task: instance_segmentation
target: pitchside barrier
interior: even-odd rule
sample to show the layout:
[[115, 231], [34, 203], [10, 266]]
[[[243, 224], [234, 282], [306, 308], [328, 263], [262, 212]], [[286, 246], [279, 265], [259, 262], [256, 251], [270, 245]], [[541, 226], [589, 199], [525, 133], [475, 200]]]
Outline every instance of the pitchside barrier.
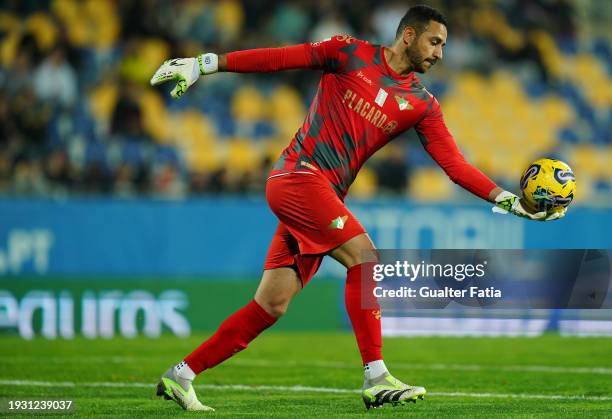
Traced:
[[[165, 332], [186, 336], [196, 331], [213, 329], [225, 316], [252, 296], [276, 221], [263, 199], [226, 197], [180, 201], [91, 199], [49, 200], [0, 200], [0, 330], [30, 338], [38, 334], [51, 338], [132, 336], [143, 334], [153, 337]], [[362, 222], [379, 248], [396, 249], [540, 249], [573, 248], [612, 249], [612, 208], [572, 207], [563, 221], [547, 223], [528, 222], [514, 217], [494, 215], [485, 203], [458, 205], [423, 205], [396, 200], [352, 201], [349, 206]], [[513, 310], [481, 312], [463, 308], [452, 311], [416, 310], [408, 317], [384, 317], [383, 328], [387, 335], [470, 334], [531, 335], [550, 330], [571, 334], [612, 334], [612, 315], [609, 310]], [[327, 278], [342, 278], [344, 271], [336, 262], [325, 262], [319, 277], [329, 277], [313, 281], [292, 306], [290, 314], [280, 321], [279, 329], [336, 329], [348, 326], [343, 307], [342, 282]]]

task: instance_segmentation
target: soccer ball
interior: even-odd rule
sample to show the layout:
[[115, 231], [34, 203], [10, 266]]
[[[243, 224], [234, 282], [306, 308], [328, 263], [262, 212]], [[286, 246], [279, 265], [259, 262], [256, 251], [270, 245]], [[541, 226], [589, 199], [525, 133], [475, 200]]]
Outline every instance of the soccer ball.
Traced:
[[571, 168], [565, 163], [558, 160], [544, 158], [535, 161], [526, 169], [521, 178], [520, 185], [523, 197], [522, 202], [532, 211], [536, 212], [545, 211], [548, 213], [554, 213], [569, 205], [573, 200], [576, 188], [575, 177]]

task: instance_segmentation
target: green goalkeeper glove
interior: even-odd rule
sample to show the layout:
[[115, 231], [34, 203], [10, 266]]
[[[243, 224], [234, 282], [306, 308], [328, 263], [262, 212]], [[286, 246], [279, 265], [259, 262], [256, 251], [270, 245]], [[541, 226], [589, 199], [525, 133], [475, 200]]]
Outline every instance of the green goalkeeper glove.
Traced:
[[544, 211], [535, 213], [530, 212], [524, 208], [519, 197], [516, 195], [508, 191], [502, 191], [495, 199], [496, 206], [491, 209], [495, 213], [504, 214], [511, 213], [517, 216], [539, 221], [550, 221], [562, 218], [566, 212], [565, 208], [559, 211], [549, 214]]
[[187, 90], [192, 85], [197, 81], [200, 75], [212, 74], [218, 71], [218, 55], [209, 53], [201, 55], [196, 58], [177, 58], [165, 61], [157, 70], [150, 81], [151, 86], [155, 86], [171, 80], [177, 81], [176, 85], [170, 93], [173, 98], [180, 98]]

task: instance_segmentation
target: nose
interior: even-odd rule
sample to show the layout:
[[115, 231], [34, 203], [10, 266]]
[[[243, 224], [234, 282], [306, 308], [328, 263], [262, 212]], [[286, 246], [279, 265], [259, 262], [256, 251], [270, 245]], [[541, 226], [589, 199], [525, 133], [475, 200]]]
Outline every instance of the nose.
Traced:
[[443, 57], [443, 52], [442, 47], [438, 45], [435, 49], [434, 52], [434, 56], [437, 60], [441, 60]]

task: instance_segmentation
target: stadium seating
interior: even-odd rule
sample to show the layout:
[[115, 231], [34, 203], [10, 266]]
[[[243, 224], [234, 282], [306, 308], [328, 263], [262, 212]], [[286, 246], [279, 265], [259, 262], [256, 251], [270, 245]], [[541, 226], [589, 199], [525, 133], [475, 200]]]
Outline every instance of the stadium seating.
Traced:
[[[193, 87], [188, 96], [178, 101], [168, 99], [167, 88], [153, 89], [147, 83], [158, 64], [175, 53], [204, 51], [209, 48], [236, 49], [253, 46], [244, 39], [244, 26], [248, 20], [245, 4], [236, 0], [213, 2], [187, 2], [167, 7], [185, 20], [185, 28], [164, 28], [165, 36], [149, 33], [125, 39], [122, 29], [124, 6], [116, 2], [91, 0], [53, 0], [48, 7], [23, 16], [7, 11], [0, 12], [0, 64], [10, 72], [24, 37], [31, 35], [42, 55], [63, 41], [80, 57], [79, 82], [82, 96], [87, 98], [81, 113], [72, 119], [94, 125], [82, 141], [67, 138], [59, 119], [50, 121], [47, 142], [52, 149], [83, 141], [86, 159], [102, 163], [111, 170], [118, 165], [110, 157], [148, 164], [149, 149], [162, 150], [174, 149], [181, 173], [209, 173], [225, 166], [242, 174], [274, 161], [303, 121], [312, 91], [290, 77], [217, 76]], [[608, 41], [597, 37], [581, 41], [540, 29], [525, 31], [504, 10], [481, 6], [468, 14], [472, 35], [491, 38], [499, 47], [513, 54], [529, 45], [534, 45], [549, 80], [545, 81], [517, 72], [511, 63], [501, 61], [486, 71], [440, 69], [442, 77], [434, 75], [431, 84], [441, 103], [447, 123], [467, 158], [500, 183], [515, 188], [518, 177], [531, 160], [547, 156], [561, 158], [574, 167], [578, 179], [580, 202], [603, 197], [609, 201], [612, 184], [612, 141], [610, 125], [612, 99], [611, 56]], [[456, 200], [455, 189], [429, 159], [420, 157], [419, 145], [410, 143], [406, 164], [411, 166], [410, 197], [419, 200]], [[141, 119], [143, 141], [111, 132], [113, 114], [123, 94], [136, 97]], [[374, 164], [365, 168], [352, 189], [355, 196], [370, 197], [378, 194], [378, 175]], [[287, 10], [282, 8], [270, 23], [274, 26]], [[213, 26], [206, 31], [194, 27], [205, 21]], [[107, 152], [109, 147], [119, 148], [120, 153]], [[386, 159], [383, 152], [376, 159]]]

